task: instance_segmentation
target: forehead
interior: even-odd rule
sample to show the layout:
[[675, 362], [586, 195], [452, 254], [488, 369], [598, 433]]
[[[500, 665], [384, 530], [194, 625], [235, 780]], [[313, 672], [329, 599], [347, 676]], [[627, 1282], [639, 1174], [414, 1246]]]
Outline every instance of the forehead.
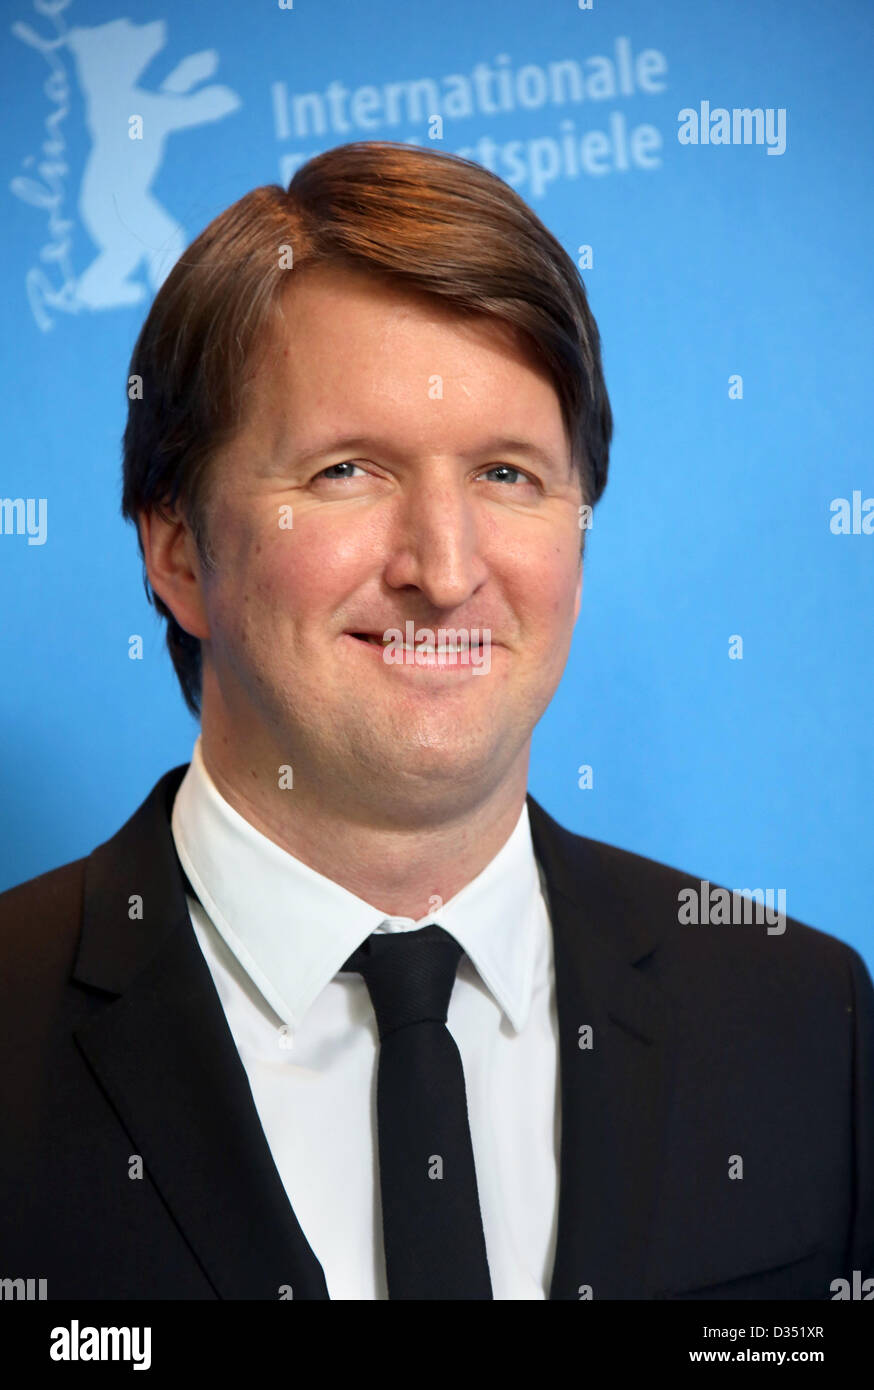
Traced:
[[346, 323], [381, 318], [412, 318], [461, 331], [467, 324], [478, 323], [483, 327], [490, 326], [498, 337], [502, 332], [508, 342], [515, 338], [513, 327], [494, 317], [454, 304], [442, 295], [426, 292], [417, 285], [408, 285], [387, 275], [359, 267], [327, 263], [306, 264], [289, 273], [287, 290], [281, 294], [277, 303], [276, 328], [281, 332], [283, 327], [293, 330], [296, 324], [311, 326], [314, 317], [319, 318], [321, 327], [330, 330], [336, 319], [320, 319], [329, 305]]
[[439, 401], [459, 418], [485, 410], [501, 415], [530, 416], [539, 431], [565, 433], [556, 385], [532, 340], [510, 322], [455, 306], [440, 298], [356, 268], [316, 265], [289, 271], [289, 286], [277, 302], [248, 369], [249, 389], [280, 413], [313, 413], [329, 405], [333, 411], [363, 407], [378, 413], [381, 407], [421, 407]]

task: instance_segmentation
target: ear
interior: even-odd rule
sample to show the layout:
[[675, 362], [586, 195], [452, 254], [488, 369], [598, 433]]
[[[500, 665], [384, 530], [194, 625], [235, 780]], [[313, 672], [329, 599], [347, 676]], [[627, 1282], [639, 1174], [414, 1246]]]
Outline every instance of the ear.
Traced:
[[210, 635], [203, 595], [203, 571], [193, 534], [186, 520], [177, 509], [155, 509], [139, 513], [138, 522], [148, 577], [152, 588], [170, 610], [178, 623], [186, 632], [202, 640], [208, 640]]

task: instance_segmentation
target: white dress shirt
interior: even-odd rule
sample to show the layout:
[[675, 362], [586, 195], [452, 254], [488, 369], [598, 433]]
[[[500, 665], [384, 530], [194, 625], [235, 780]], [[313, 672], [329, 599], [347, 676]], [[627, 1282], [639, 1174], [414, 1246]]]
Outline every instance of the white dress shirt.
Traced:
[[446, 1021], [462, 1057], [480, 1204], [494, 1299], [548, 1299], [555, 1249], [560, 1131], [558, 1044], [552, 939], [542, 876], [534, 854], [526, 803], [509, 839], [481, 873], [445, 904], [417, 920], [389, 916], [295, 858], [253, 827], [221, 796], [205, 767], [199, 736], [173, 806], [172, 829], [177, 851], [198, 899], [187, 897], [192, 925], [221, 1001], [276, 1168], [302, 1231], [322, 1266], [331, 1300], [387, 1298], [379, 1184], [376, 1076], [379, 1043], [374, 1011], [362, 976], [339, 970], [355, 949], [374, 931], [406, 931], [437, 921], [463, 948]]

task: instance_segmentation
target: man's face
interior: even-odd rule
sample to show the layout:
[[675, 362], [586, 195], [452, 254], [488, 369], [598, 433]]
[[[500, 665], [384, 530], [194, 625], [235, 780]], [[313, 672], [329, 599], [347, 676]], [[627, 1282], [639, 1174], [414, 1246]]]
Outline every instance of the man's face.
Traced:
[[[298, 272], [269, 351], [253, 370], [243, 428], [216, 459], [208, 529], [218, 569], [200, 578], [205, 619], [203, 729], [246, 776], [292, 764], [295, 784], [380, 816], [471, 804], [508, 779], [526, 776], [531, 730], [550, 700], [565, 665], [581, 593], [579, 506], [582, 499], [554, 387], [509, 331], [487, 318], [465, 319], [424, 298], [405, 294], [365, 275], [321, 267]], [[405, 633], [413, 628], [478, 630], [480, 641], [467, 662], [396, 652], [389, 663], [379, 642], [391, 628]], [[527, 442], [535, 455], [500, 440]]]

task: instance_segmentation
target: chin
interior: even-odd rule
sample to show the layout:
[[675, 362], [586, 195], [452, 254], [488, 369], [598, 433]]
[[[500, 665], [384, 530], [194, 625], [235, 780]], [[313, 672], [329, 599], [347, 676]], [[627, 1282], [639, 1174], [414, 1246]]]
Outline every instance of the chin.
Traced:
[[447, 795], [457, 799], [465, 787], [479, 788], [490, 783], [499, 764], [495, 748], [491, 742], [487, 748], [460, 747], [449, 738], [436, 739], [426, 742], [395, 743], [389, 756], [380, 757], [374, 773], [384, 793], [393, 798], [402, 797], [408, 788], [420, 802], [431, 800], [443, 802]]

